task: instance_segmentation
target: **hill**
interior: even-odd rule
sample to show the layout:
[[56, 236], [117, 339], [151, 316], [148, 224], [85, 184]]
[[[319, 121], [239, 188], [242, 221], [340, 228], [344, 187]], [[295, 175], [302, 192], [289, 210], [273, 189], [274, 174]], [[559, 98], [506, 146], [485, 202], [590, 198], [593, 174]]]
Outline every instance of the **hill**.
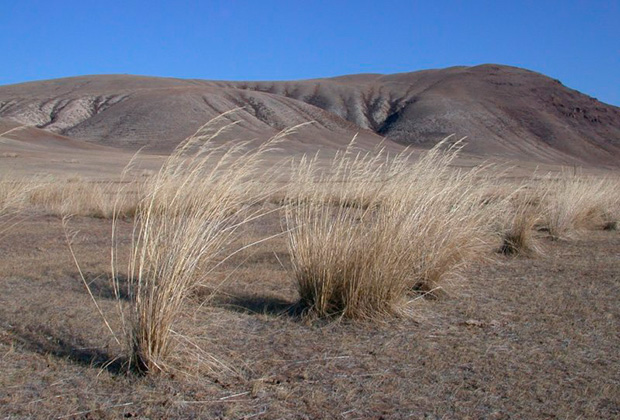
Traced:
[[568, 88], [556, 80], [528, 70], [498, 65], [482, 65], [387, 75], [366, 74], [287, 82], [237, 82], [175, 79], [120, 75], [86, 76], [0, 86], [0, 118], [50, 131], [72, 138], [131, 150], [146, 146], [152, 152], [168, 152], [204, 122], [221, 113], [237, 107], [244, 107], [233, 117], [241, 121], [229, 138], [265, 138], [285, 128], [312, 120], [316, 123], [300, 131], [287, 145], [290, 149], [303, 151], [343, 146], [358, 132], [361, 145], [375, 145], [385, 136], [389, 142], [428, 147], [450, 134], [468, 137], [467, 151], [475, 155], [560, 164], [618, 165], [620, 161], [620, 109]]

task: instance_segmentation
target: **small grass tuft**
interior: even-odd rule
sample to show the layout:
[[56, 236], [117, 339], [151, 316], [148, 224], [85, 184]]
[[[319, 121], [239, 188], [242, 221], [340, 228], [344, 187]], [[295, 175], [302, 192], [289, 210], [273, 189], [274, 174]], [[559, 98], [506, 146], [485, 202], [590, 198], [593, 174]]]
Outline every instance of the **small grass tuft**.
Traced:
[[503, 226], [502, 243], [500, 252], [506, 255], [533, 256], [540, 254], [541, 250], [539, 245], [534, 238], [534, 232], [535, 226], [541, 221], [542, 207], [542, 192], [538, 189], [528, 184], [517, 189], [505, 199], [506, 206], [505, 210], [501, 216]]

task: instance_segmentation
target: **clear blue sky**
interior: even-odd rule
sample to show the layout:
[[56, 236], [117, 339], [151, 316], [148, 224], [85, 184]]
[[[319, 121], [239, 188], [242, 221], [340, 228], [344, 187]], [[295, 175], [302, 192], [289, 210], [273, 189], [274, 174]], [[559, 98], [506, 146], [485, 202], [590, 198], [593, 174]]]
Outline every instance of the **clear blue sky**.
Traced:
[[0, 0], [0, 49], [2, 56], [0, 67], [0, 84], [87, 74], [119, 73], [194, 78], [240, 80], [278, 80], [322, 77], [365, 72], [391, 73], [452, 66], [497, 63], [529, 68], [559, 79], [566, 85], [613, 104], [620, 105], [620, 1], [548, 1], [430, 1], [295, 1], [208, 1]]

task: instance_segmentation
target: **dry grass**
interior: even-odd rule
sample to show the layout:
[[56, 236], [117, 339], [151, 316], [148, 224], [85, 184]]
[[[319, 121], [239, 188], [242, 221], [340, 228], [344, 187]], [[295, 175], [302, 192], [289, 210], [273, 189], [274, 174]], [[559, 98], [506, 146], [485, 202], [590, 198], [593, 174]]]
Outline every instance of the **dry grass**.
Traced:
[[330, 168], [324, 171], [318, 170], [317, 159], [304, 159], [299, 163], [288, 199], [286, 217], [289, 230], [289, 248], [302, 302], [311, 313], [320, 317], [338, 315], [348, 318], [371, 318], [380, 314], [401, 312], [409, 292], [415, 290], [434, 291], [443, 279], [470, 263], [487, 245], [491, 230], [489, 220], [493, 219], [495, 206], [483, 203], [482, 193], [485, 182], [480, 169], [465, 172], [453, 171], [448, 167], [459, 152], [459, 145], [448, 147], [441, 144], [414, 163], [407, 152], [391, 157], [380, 151], [373, 153], [354, 153], [352, 147], [335, 157]]
[[543, 210], [544, 226], [549, 232], [552, 237], [557, 239], [570, 237], [580, 230], [590, 227], [601, 226], [610, 226], [620, 220], [620, 180], [616, 178], [594, 178], [574, 174], [564, 173], [559, 177], [547, 177], [540, 187], [546, 204]]
[[60, 216], [70, 215], [91, 217], [105, 219], [112, 219], [115, 214], [125, 217], [132, 217], [134, 213], [141, 194], [141, 185], [139, 181], [125, 182], [99, 181], [98, 182], [75, 177], [54, 178], [50, 177], [35, 177], [27, 179], [21, 179], [9, 176], [5, 176], [0, 186], [0, 209], [13, 208], [11, 209], [30, 207], [40, 209], [51, 215]]
[[0, 214], [4, 214], [11, 209], [20, 208], [23, 204], [25, 193], [25, 183], [5, 176], [0, 183]]
[[[483, 166], [466, 171], [451, 168], [461, 146], [444, 142], [415, 161], [408, 151], [391, 157], [380, 148], [371, 152], [356, 152], [354, 143], [325, 166], [318, 156], [296, 162], [284, 201], [290, 257], [301, 302], [312, 316], [364, 319], [403, 312], [416, 295], [439, 291], [443, 284], [475, 260], [486, 257], [498, 237], [497, 224], [500, 220], [504, 253], [534, 255], [539, 251], [532, 232], [541, 222], [553, 237], [564, 237], [587, 225], [615, 226], [619, 217], [618, 180], [566, 175], [515, 189], [492, 201], [486, 196], [493, 187]], [[196, 134], [185, 141], [158, 171], [135, 183], [88, 182], [80, 179], [3, 182], [0, 188], [0, 215], [6, 215], [25, 204], [45, 209], [53, 214], [113, 219], [115, 228], [120, 218], [135, 215], [135, 226], [127, 271], [120, 268], [117, 245], [112, 248], [112, 274], [114, 295], [120, 301], [119, 271], [128, 276], [129, 312], [119, 303], [123, 327], [120, 335], [110, 329], [120, 343], [124, 337], [133, 367], [144, 372], [166, 371], [175, 349], [174, 326], [190, 293], [209, 276], [212, 270], [237, 252], [232, 246], [240, 227], [264, 213], [260, 203], [273, 198], [277, 178], [263, 169], [262, 158], [273, 142], [251, 150], [246, 144], [215, 146], [213, 140], [227, 127], [222, 117], [202, 127]]]
[[19, 221], [19, 213], [24, 204], [25, 198], [29, 191], [30, 185], [24, 182], [5, 175], [0, 182], [0, 237], [12, 226]]
[[500, 217], [503, 242], [500, 251], [507, 255], [534, 256], [539, 255], [541, 251], [540, 246], [534, 237], [534, 231], [536, 226], [542, 220], [544, 208], [543, 203], [545, 191], [527, 184], [516, 189], [504, 199], [505, 208]]
[[[546, 412], [569, 418], [616, 418], [620, 405], [617, 378], [611, 373], [618, 360], [618, 237], [616, 232], [591, 232], [570, 242], [547, 241], [545, 254], [534, 260], [508, 259], [497, 265], [475, 265], [467, 270], [468, 292], [457, 299], [417, 300], [415, 306], [404, 304], [441, 285], [478, 258], [492, 255], [490, 243], [503, 239], [513, 252], [530, 256], [538, 246], [532, 234], [536, 227], [549, 226], [552, 213], [567, 205], [581, 207], [565, 235], [587, 227], [602, 227], [618, 220], [618, 180], [569, 176], [502, 185], [489, 181], [483, 167], [466, 172], [450, 169], [459, 146], [433, 150], [415, 162], [407, 153], [391, 157], [380, 151], [357, 153], [351, 148], [326, 165], [318, 159], [306, 159], [297, 165], [285, 199], [286, 235], [272, 196], [273, 179], [260, 164], [265, 148], [251, 152], [242, 145], [229, 150], [212, 146], [210, 140], [224, 124], [216, 123], [199, 132], [171, 157], [159, 173], [147, 174], [139, 184], [105, 184], [76, 179], [62, 182], [5, 180], [0, 184], [0, 213], [25, 220], [0, 241], [3, 290], [0, 303], [0, 413], [6, 417], [137, 417], [252, 418], [326, 417], [499, 418], [513, 413], [529, 419]], [[100, 211], [113, 219], [114, 233], [112, 287], [107, 283], [110, 221], [77, 216], [71, 224], [86, 234], [74, 241], [90, 296], [76, 280], [57, 219], [48, 213], [94, 216]], [[406, 311], [415, 317], [382, 324], [348, 323], [317, 328], [285, 314], [300, 296], [313, 315], [369, 319]], [[175, 374], [145, 378], [120, 375], [122, 362], [108, 363], [119, 349], [90, 308], [88, 299], [94, 299], [136, 370], [152, 373], [167, 370]], [[234, 374], [199, 371], [196, 375], [177, 375], [177, 368], [192, 370], [208, 361], [205, 349], [238, 368]], [[195, 286], [208, 285], [211, 292], [222, 281], [227, 282], [212, 305], [206, 305]], [[125, 198], [136, 207], [134, 220], [120, 218]], [[265, 200], [273, 211], [266, 218], [260, 204]], [[261, 242], [251, 253], [241, 247]]]
[[[132, 307], [129, 323], [130, 351], [134, 367], [143, 372], [156, 372], [166, 370], [174, 348], [173, 327], [190, 292], [208, 276], [210, 270], [236, 252], [230, 248], [239, 228], [247, 222], [260, 216], [264, 211], [256, 204], [271, 192], [262, 180], [260, 169], [263, 156], [277, 138], [256, 149], [248, 149], [244, 143], [225, 148], [213, 146], [213, 140], [229, 126], [223, 124], [224, 118], [218, 118], [205, 125], [194, 135], [185, 141], [165, 163], [159, 172], [145, 183], [143, 197], [137, 208], [132, 248], [128, 266], [129, 291]], [[116, 276], [117, 267], [113, 256], [113, 265]]]
[[534, 256], [540, 254], [541, 249], [533, 236], [536, 229], [548, 231], [552, 239], [567, 239], [586, 229], [602, 229], [613, 230], [620, 218], [620, 179], [609, 177], [591, 177], [576, 173], [563, 172], [559, 175], [550, 174], [540, 179], [532, 178], [520, 186], [504, 187], [498, 199], [503, 200], [504, 208], [499, 219], [500, 227], [503, 237], [502, 253], [513, 255]]
[[27, 198], [29, 204], [43, 209], [50, 214], [61, 216], [68, 215], [76, 215], [107, 219], [111, 219], [115, 216], [130, 217], [134, 215], [140, 197], [141, 185], [137, 182], [133, 182], [128, 185], [123, 182], [95, 182], [82, 179], [78, 178], [50, 179], [41, 179], [31, 181], [32, 188]]
[[[295, 281], [280, 263], [288, 267], [286, 236], [262, 243], [230, 259], [213, 273], [221, 278], [232, 275], [222, 291], [232, 303], [221, 306], [218, 299], [198, 310], [203, 300], [190, 298], [175, 329], [230, 365], [241, 369], [242, 376], [226, 372], [210, 373], [205, 369], [195, 375], [168, 374], [145, 377], [123, 374], [118, 363], [103, 370], [105, 362], [119, 353], [102, 323], [95, 317], [85, 289], [77, 281], [57, 218], [36, 211], [2, 239], [0, 320], [0, 418], [57, 418], [92, 410], [85, 418], [261, 418], [260, 412], [264, 418], [337, 418], [355, 408], [355, 418], [499, 418], [504, 417], [537, 418], [544, 412], [567, 418], [617, 418], [620, 400], [616, 369], [620, 355], [620, 340], [617, 331], [620, 267], [617, 262], [620, 240], [617, 232], [595, 231], [570, 241], [546, 241], [544, 254], [535, 260], [503, 259], [501, 264], [477, 264], [461, 274], [468, 279], [466, 289], [451, 299], [419, 300], [413, 305], [414, 317], [380, 323], [351, 322], [309, 326], [279, 312], [298, 299]], [[71, 225], [85, 234], [76, 237], [75, 248], [89, 280], [95, 279], [92, 287], [106, 315], [115, 311], [107, 281], [110, 221], [76, 216]], [[245, 242], [250, 243], [279, 230], [281, 221], [275, 212], [242, 228]], [[131, 220], [119, 221], [120, 256], [128, 254], [132, 231]], [[181, 363], [191, 369], [200, 363], [179, 344], [174, 351], [173, 367]], [[110, 317], [112, 327], [118, 329], [118, 317]]]

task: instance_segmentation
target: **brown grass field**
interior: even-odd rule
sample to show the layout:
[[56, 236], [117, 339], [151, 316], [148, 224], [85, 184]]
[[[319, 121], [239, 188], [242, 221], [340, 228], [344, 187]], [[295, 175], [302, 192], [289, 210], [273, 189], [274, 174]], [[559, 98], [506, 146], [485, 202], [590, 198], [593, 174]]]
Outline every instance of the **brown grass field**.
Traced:
[[618, 177], [573, 173], [513, 177], [490, 165], [458, 170], [458, 147], [431, 155], [350, 154], [274, 168], [265, 151], [236, 149], [225, 154], [196, 144], [215, 133], [207, 130], [194, 136], [157, 171], [131, 173], [123, 182], [88, 178], [3, 177], [0, 192], [0, 415], [4, 418], [421, 418], [425, 419], [612, 418], [620, 417], [620, 254]]

